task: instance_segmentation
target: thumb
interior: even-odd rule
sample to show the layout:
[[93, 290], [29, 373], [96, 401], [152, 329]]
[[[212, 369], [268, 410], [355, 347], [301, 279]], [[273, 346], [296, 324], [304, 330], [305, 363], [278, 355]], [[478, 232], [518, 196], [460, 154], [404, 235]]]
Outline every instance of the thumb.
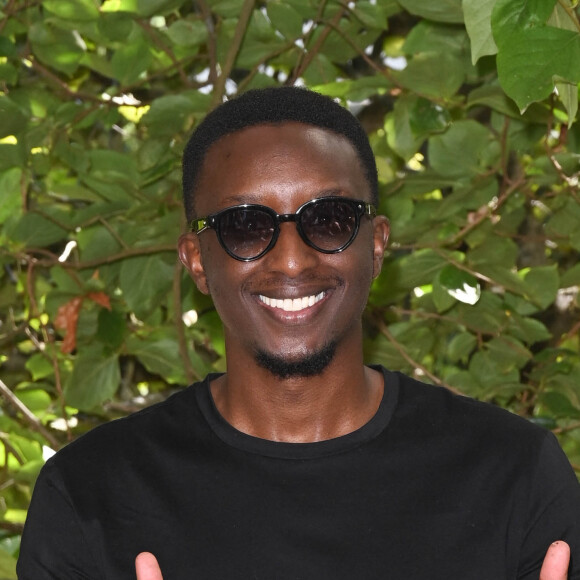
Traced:
[[567, 543], [562, 541], [558, 541], [551, 544], [546, 554], [540, 573], [540, 580], [566, 580], [570, 558], [570, 549]]
[[137, 580], [163, 580], [160, 568], [154, 555], [148, 552], [142, 552], [137, 557], [135, 562], [136, 570]]

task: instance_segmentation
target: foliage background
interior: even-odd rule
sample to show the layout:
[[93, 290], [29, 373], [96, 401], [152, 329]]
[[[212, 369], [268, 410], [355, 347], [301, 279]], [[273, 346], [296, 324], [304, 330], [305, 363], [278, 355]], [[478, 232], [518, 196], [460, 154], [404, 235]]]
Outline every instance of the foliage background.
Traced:
[[499, 404], [556, 432], [575, 469], [580, 467], [580, 364], [578, 288], [580, 284], [580, 130], [576, 120], [580, 75], [580, 30], [577, 4], [567, 0], [361, 0], [354, 2], [299, 0], [43, 0], [0, 0], [0, 388], [3, 398], [0, 420], [0, 578], [13, 578], [18, 541], [35, 477], [49, 453], [95, 426], [160, 400], [210, 371], [225, 369], [222, 329], [210, 301], [196, 291], [176, 259], [175, 242], [184, 225], [180, 197], [180, 155], [188, 135], [207, 112], [226, 97], [254, 87], [301, 83], [340, 100], [359, 116], [370, 136], [380, 171], [382, 211], [392, 219], [392, 242], [382, 275], [373, 288], [365, 321], [367, 358], [477, 398]]

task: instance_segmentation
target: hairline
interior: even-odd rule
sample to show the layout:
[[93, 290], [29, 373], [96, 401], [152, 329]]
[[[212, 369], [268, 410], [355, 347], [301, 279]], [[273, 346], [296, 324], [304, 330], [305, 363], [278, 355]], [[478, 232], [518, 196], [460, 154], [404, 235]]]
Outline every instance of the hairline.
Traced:
[[290, 119], [273, 121], [263, 121], [236, 128], [226, 133], [222, 134], [214, 140], [205, 148], [200, 169], [196, 172], [196, 178], [193, 182], [193, 188], [187, 195], [190, 199], [190, 206], [192, 213], [192, 219], [198, 217], [195, 210], [195, 201], [201, 179], [206, 166], [206, 161], [212, 150], [217, 145], [227, 138], [250, 129], [258, 127], [280, 127], [286, 125], [292, 125], [296, 124], [321, 130], [340, 138], [344, 141], [349, 144], [356, 158], [364, 179], [368, 187], [368, 191], [370, 198], [370, 202], [374, 205], [378, 204], [377, 195], [373, 191], [373, 186], [367, 173], [364, 161], [360, 152], [351, 139], [345, 134], [317, 124], [304, 121]]

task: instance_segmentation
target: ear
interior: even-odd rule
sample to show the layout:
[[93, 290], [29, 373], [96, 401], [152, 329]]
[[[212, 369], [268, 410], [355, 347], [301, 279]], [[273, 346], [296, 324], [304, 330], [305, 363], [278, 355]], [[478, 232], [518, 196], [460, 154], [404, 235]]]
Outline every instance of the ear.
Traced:
[[180, 260], [187, 270], [194, 281], [198, 289], [204, 294], [209, 294], [209, 290], [205, 271], [202, 262], [201, 253], [198, 236], [194, 232], [189, 232], [181, 235], [178, 242], [178, 251]]
[[377, 278], [381, 271], [383, 260], [387, 245], [390, 231], [390, 225], [388, 219], [384, 216], [380, 215], [375, 217], [373, 221], [374, 235], [373, 260], [373, 278]]

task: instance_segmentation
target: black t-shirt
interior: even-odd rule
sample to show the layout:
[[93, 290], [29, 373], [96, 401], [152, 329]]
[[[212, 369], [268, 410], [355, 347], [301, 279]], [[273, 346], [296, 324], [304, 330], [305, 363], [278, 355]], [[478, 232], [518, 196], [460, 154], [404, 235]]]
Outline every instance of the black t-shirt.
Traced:
[[338, 438], [316, 443], [280, 443], [260, 439], [238, 432], [221, 417], [211, 398], [209, 383], [216, 374], [153, 407], [96, 429], [60, 451], [44, 467], [37, 483], [22, 541], [18, 570], [20, 580], [134, 579], [134, 557], [143, 550], [156, 554], [166, 580], [245, 579], [346, 579], [465, 580], [536, 579], [548, 544], [560, 538], [570, 543], [574, 560], [570, 578], [580, 579], [580, 485], [553, 435], [507, 412], [385, 370], [385, 394], [377, 414], [359, 430]]

